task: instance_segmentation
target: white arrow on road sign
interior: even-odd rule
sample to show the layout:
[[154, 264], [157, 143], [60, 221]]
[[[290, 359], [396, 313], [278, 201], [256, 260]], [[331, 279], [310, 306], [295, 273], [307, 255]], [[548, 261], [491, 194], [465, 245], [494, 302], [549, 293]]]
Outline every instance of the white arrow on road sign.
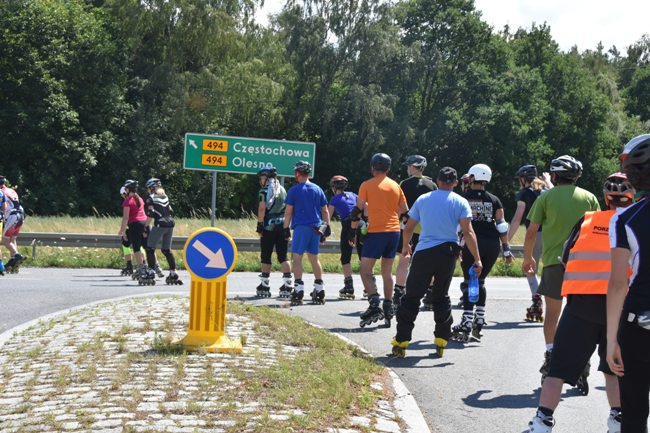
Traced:
[[195, 141], [190, 139], [189, 141], [190, 145], [196, 149], [198, 149], [198, 148], [195, 142], [193, 142]]
[[206, 267], [210, 268], [223, 269], [228, 269], [228, 266], [226, 264], [224, 256], [221, 248], [216, 252], [211, 251], [210, 249], [199, 240], [194, 240], [196, 241], [191, 245], [209, 260]]

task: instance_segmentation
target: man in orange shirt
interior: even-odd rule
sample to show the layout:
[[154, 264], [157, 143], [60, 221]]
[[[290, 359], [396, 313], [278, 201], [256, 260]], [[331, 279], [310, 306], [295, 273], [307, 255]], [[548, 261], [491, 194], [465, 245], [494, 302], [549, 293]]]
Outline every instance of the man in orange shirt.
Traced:
[[[400, 233], [399, 217], [407, 212], [408, 208], [404, 194], [398, 184], [387, 176], [391, 163], [391, 158], [383, 153], [376, 153], [371, 160], [371, 171], [373, 178], [363, 182], [359, 190], [357, 204], [352, 213], [352, 227], [355, 231], [364, 208], [367, 203], [368, 227], [368, 234], [365, 239], [362, 254], [360, 273], [365, 290], [368, 295], [369, 307], [361, 316], [361, 327], [385, 318], [386, 325], [390, 327], [390, 321], [394, 314], [392, 302], [393, 288], [392, 268], [399, 241]], [[380, 257], [384, 294], [383, 309], [379, 307], [380, 299], [373, 275], [373, 268], [376, 262]]]

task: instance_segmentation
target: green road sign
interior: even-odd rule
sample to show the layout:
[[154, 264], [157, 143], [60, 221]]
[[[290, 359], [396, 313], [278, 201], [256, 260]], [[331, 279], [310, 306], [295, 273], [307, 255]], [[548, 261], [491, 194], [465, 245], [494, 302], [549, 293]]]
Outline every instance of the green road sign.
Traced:
[[260, 168], [272, 165], [276, 168], [279, 176], [294, 176], [293, 166], [296, 162], [301, 160], [309, 162], [312, 166], [312, 176], [314, 172], [315, 154], [315, 143], [226, 136], [201, 134], [197, 133], [186, 133], [185, 138], [184, 161], [184, 168], [192, 170], [213, 171], [250, 174], [256, 174]]

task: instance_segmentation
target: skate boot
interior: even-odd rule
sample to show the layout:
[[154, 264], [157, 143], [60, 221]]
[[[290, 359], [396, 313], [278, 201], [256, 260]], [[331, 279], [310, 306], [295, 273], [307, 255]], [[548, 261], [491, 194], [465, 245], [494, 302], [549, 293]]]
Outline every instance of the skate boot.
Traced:
[[384, 300], [382, 305], [383, 315], [384, 313], [385, 326], [389, 328], [390, 328], [391, 325], [391, 321], [394, 316], [394, 309], [393, 302], [390, 300]]
[[296, 280], [294, 289], [291, 294], [290, 303], [291, 306], [297, 306], [303, 304], [304, 290], [304, 283], [300, 280]]
[[551, 416], [547, 416], [537, 410], [537, 413], [533, 419], [529, 422], [528, 426], [529, 428], [528, 433], [551, 433], [555, 422], [554, 418]]
[[289, 298], [293, 289], [293, 280], [291, 274], [292, 273], [284, 273], [283, 276], [283, 284], [279, 289], [278, 297], [281, 298]]
[[452, 327], [452, 334], [451, 339], [458, 342], [467, 343], [470, 339], [470, 335], [472, 331], [473, 320], [473, 316], [471, 312], [464, 312], [461, 319], [461, 323]]
[[158, 278], [162, 278], [165, 276], [164, 273], [159, 264], [156, 264], [155, 268], [154, 269], [155, 273]]
[[590, 362], [588, 361], [583, 371], [579, 377], [576, 382], [576, 387], [581, 394], [585, 396], [589, 394], [589, 385], [587, 379], [590, 373]]
[[406, 354], [406, 350], [408, 346], [409, 342], [408, 340], [401, 342], [397, 342], [395, 338], [393, 338], [391, 342], [392, 348], [392, 350], [390, 356], [402, 358], [404, 358]]
[[622, 414], [620, 411], [612, 409], [609, 414], [607, 422], [608, 428], [608, 433], [621, 433], [621, 426]]
[[369, 306], [367, 310], [361, 314], [360, 319], [360, 327], [363, 328], [367, 325], [374, 323], [380, 320], [384, 319], [384, 314], [382, 310], [379, 306], [380, 298], [378, 294], [374, 294], [368, 298]]
[[532, 305], [527, 308], [526, 319], [524, 320], [531, 322], [536, 322], [543, 323], [544, 318], [543, 317], [543, 303], [541, 295], [535, 294], [532, 298]]
[[322, 305], [325, 303], [325, 294], [323, 281], [320, 279], [316, 279], [314, 283], [314, 288], [311, 294], [312, 303]]
[[166, 277], [165, 281], [167, 285], [183, 285], [183, 281], [179, 279], [179, 277], [177, 273], [173, 271], [170, 271], [170, 274]]
[[16, 253], [7, 263], [5, 266], [5, 272], [11, 274], [17, 274], [19, 271], [19, 267], [21, 263], [25, 260], [25, 257], [19, 253]]
[[401, 300], [405, 293], [405, 287], [399, 285], [395, 285], [394, 288], [393, 299], [393, 303], [395, 311], [396, 311], [401, 302]]
[[549, 372], [552, 353], [552, 352], [547, 350], [545, 353], [545, 357], [544, 362], [542, 366], [539, 371], [541, 374], [541, 383], [543, 386], [543, 383], [545, 379]]
[[438, 337], [437, 336], [434, 340], [434, 344], [436, 347], [436, 353], [438, 357], [443, 357], [444, 353], [444, 350], [448, 342], [448, 341], [442, 338]]
[[0, 260], [0, 276], [4, 276], [5, 267], [3, 262], [1, 258]]
[[433, 311], [433, 293], [431, 287], [427, 288], [427, 289], [422, 301], [423, 310], [428, 311]]
[[477, 310], [474, 318], [473, 323], [471, 334], [471, 339], [475, 341], [480, 342], [482, 337], [481, 331], [485, 323], [484, 313], [480, 314], [481, 313]]
[[130, 260], [126, 265], [121, 271], [121, 276], [131, 276], [133, 273], [133, 268], [132, 263]]
[[152, 286], [156, 284], [156, 275], [153, 269], [148, 268], [146, 265], [139, 265], [137, 272], [133, 274], [136, 275], [137, 280], [139, 285], [150, 285]]
[[256, 287], [256, 296], [262, 298], [271, 297], [270, 288], [270, 282], [268, 273], [261, 273], [259, 276], [260, 280], [260, 284]]
[[342, 299], [351, 299], [351, 300], [355, 299], [353, 283], [353, 280], [351, 276], [349, 277], [345, 277], [344, 280], [344, 286], [339, 292], [339, 298]]

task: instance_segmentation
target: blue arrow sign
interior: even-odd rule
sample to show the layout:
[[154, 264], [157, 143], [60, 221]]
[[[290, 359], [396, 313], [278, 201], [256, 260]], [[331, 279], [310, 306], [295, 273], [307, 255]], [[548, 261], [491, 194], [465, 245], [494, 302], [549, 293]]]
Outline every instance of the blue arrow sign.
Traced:
[[218, 229], [212, 228], [206, 228], [193, 233], [186, 242], [184, 250], [185, 264], [190, 272], [200, 278], [211, 280], [221, 278], [230, 273], [234, 267], [237, 256], [237, 250], [233, 239], [226, 233]]

